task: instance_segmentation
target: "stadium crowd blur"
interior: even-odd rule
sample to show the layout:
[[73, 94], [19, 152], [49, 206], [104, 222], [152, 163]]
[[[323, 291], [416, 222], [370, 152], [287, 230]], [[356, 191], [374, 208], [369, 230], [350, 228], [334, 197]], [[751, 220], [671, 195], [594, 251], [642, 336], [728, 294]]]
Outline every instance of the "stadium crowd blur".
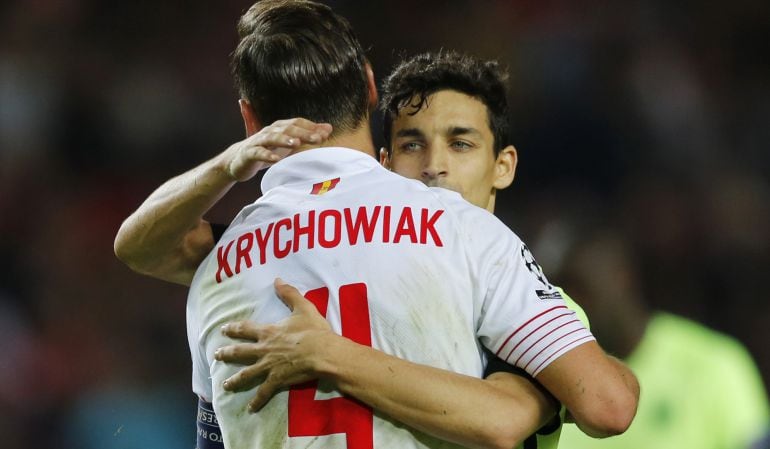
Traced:
[[[0, 445], [4, 448], [192, 448], [195, 404], [190, 389], [190, 365], [184, 325], [186, 289], [135, 275], [113, 257], [112, 242], [120, 222], [162, 181], [205, 160], [244, 136], [227, 60], [236, 42], [234, 23], [251, 2], [43, 0], [11, 1], [0, 4], [0, 335]], [[557, 273], [573, 219], [588, 216], [623, 233], [636, 250], [645, 296], [651, 306], [697, 320], [744, 343], [755, 359], [766, 384], [770, 384], [770, 304], [766, 287], [770, 269], [770, 2], [568, 1], [339, 1], [329, 3], [355, 27], [378, 76], [385, 76], [400, 55], [445, 47], [499, 60], [510, 69], [513, 134], [520, 158], [516, 182], [498, 197], [498, 215], [530, 244], [547, 272]], [[213, 220], [228, 221], [242, 205], [258, 197], [259, 182], [241, 185], [210, 214]]]

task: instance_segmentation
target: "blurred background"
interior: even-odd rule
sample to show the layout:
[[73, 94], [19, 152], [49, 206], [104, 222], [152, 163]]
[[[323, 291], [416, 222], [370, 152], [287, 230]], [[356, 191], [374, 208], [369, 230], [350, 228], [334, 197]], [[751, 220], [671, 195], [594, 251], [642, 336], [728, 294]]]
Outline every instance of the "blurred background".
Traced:
[[[111, 243], [121, 222], [161, 182], [211, 157], [244, 136], [227, 58], [236, 45], [235, 22], [251, 1], [177, 1], [13, 0], [0, 3], [0, 402], [3, 448], [193, 448], [195, 412], [184, 320], [186, 289], [135, 275], [115, 259]], [[741, 342], [753, 357], [766, 386], [770, 381], [770, 305], [766, 285], [770, 267], [770, 2], [739, 0], [729, 2], [699, 1], [349, 1], [327, 2], [354, 25], [379, 78], [385, 76], [400, 56], [446, 47], [497, 60], [509, 68], [513, 134], [520, 160], [515, 183], [498, 197], [498, 215], [529, 243], [547, 273], [567, 282], [563, 259], [586, 226], [610, 229], [632, 248], [645, 304], [698, 321]], [[242, 205], [260, 195], [258, 181], [238, 186], [207, 218], [228, 222]], [[374, 141], [381, 143], [380, 119], [375, 117]]]

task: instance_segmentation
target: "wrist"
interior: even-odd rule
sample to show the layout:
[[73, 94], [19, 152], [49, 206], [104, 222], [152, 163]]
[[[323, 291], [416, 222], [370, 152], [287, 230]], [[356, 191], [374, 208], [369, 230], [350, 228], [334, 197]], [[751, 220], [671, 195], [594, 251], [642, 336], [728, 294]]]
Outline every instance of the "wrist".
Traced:
[[214, 176], [221, 182], [237, 183], [239, 181], [233, 171], [232, 166], [235, 156], [237, 155], [239, 142], [238, 142], [231, 145], [224, 151], [212, 160], [213, 164], [207, 168], [211, 173]]
[[318, 349], [314, 353], [314, 357], [312, 365], [316, 375], [320, 378], [330, 381], [336, 386], [341, 381], [344, 371], [344, 365], [354, 352], [356, 343], [346, 338], [329, 331], [320, 335], [316, 341]]

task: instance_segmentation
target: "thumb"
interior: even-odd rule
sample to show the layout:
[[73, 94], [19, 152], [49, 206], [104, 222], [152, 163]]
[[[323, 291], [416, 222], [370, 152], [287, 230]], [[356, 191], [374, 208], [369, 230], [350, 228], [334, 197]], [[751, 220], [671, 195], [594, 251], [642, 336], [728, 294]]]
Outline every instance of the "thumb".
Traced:
[[302, 296], [302, 294], [294, 287], [286, 283], [280, 278], [276, 278], [274, 282], [275, 291], [284, 304], [293, 312], [298, 308], [302, 308], [308, 304], [310, 304], [308, 300]]

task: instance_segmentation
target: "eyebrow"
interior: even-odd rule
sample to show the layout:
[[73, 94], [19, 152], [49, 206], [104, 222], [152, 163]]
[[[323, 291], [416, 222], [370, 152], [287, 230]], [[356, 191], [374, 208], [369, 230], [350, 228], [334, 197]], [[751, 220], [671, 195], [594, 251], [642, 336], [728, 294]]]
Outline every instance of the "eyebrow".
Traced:
[[403, 129], [399, 130], [396, 134], [396, 137], [424, 137], [424, 133], [418, 129], [416, 128], [405, 128], [407, 129]]
[[[471, 127], [455, 126], [451, 126], [447, 128], [445, 132], [450, 136], [468, 135], [469, 134], [474, 135], [481, 136], [481, 132], [476, 129]], [[424, 137], [424, 133], [420, 130], [416, 128], [405, 128], [407, 129], [402, 129], [396, 132], [395, 137], [416, 137], [420, 138]]]
[[452, 136], [467, 135], [469, 134], [474, 135], [481, 136], [481, 132], [474, 128], [470, 127], [450, 126], [447, 131], [448, 131], [448, 135]]

